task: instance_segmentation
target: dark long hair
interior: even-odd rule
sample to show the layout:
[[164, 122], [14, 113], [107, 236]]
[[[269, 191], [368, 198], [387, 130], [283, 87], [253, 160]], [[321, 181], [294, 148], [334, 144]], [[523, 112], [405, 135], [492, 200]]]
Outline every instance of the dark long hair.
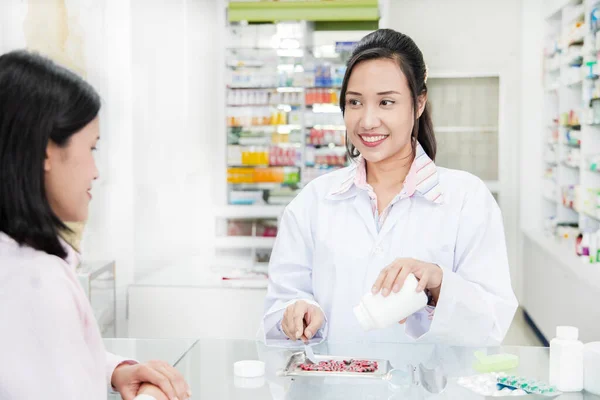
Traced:
[[59, 231], [68, 229], [52, 210], [47, 199], [44, 180], [44, 164], [49, 140], [61, 147], [67, 146], [72, 135], [79, 131], [97, 117], [100, 109], [100, 98], [96, 91], [80, 77], [68, 70], [37, 54], [22, 50], [0, 55], [0, 232], [5, 233], [21, 245], [25, 245], [65, 259], [66, 253], [58, 238]]
[[[407, 79], [413, 102], [414, 115], [415, 123], [411, 134], [413, 150], [413, 155], [417, 142], [421, 144], [425, 152], [431, 159], [435, 161], [436, 149], [436, 141], [429, 107], [429, 103], [427, 103], [422, 114], [418, 117], [418, 96], [427, 93], [426, 78], [426, 67], [422, 53], [415, 43], [409, 36], [390, 29], [380, 29], [363, 37], [353, 51], [348, 63], [341, 90], [340, 101], [340, 107], [343, 113], [345, 112], [346, 94], [349, 79], [353, 69], [358, 64], [367, 60], [382, 59], [390, 59], [395, 61]], [[347, 138], [346, 145], [349, 156], [353, 158], [359, 156], [359, 152]]]

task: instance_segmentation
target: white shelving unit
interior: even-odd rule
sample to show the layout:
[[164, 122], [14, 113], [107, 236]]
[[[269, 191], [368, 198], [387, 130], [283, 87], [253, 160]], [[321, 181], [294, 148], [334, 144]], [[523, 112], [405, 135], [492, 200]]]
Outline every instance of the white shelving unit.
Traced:
[[226, 90], [228, 193], [228, 205], [286, 205], [305, 184], [321, 174], [346, 164], [343, 119], [338, 105], [341, 82], [345, 71], [345, 60], [350, 50], [342, 46], [313, 46], [313, 24], [307, 21], [256, 25], [233, 24], [228, 26], [229, 40], [225, 65], [227, 72]]
[[262, 237], [242, 236], [238, 237], [234, 236], [224, 236], [216, 239], [215, 244], [217, 248], [226, 249], [270, 249], [274, 246], [275, 238], [273, 237]]
[[297, 22], [255, 25], [231, 24], [226, 28], [229, 36], [225, 65], [226, 72], [227, 164], [227, 205], [219, 208], [215, 213], [217, 234], [215, 245], [217, 259], [240, 259], [240, 265], [247, 265], [250, 258], [257, 269], [263, 268], [274, 243], [271, 229], [267, 236], [261, 236], [265, 223], [269, 226], [277, 225], [285, 207], [307, 183], [321, 174], [344, 166], [347, 162], [344, 140], [345, 127], [339, 106], [339, 91], [349, 50], [345, 41], [339, 46], [313, 46], [313, 23]]
[[[543, 75], [544, 89], [540, 142], [542, 171], [540, 201], [542, 212], [538, 227], [531, 226], [524, 230], [525, 238], [523, 248], [523, 277], [526, 287], [521, 304], [537, 327], [547, 339], [554, 337], [556, 325], [566, 324], [579, 327], [583, 342], [597, 339], [600, 329], [597, 323], [600, 314], [596, 309], [586, 312], [587, 305], [600, 295], [600, 263], [590, 263], [589, 257], [579, 257], [576, 253], [576, 241], [572, 232], [593, 233], [600, 228], [598, 192], [600, 194], [600, 173], [596, 172], [600, 151], [600, 113], [594, 113], [593, 98], [600, 98], [600, 85], [597, 66], [600, 44], [597, 34], [600, 0], [547, 1], [553, 5], [543, 15], [546, 29], [545, 33]], [[558, 224], [573, 227], [570, 238], [562, 238], [554, 232]]]
[[545, 171], [542, 197], [544, 201], [544, 217], [557, 223], [577, 224], [581, 230], [598, 230], [598, 215], [596, 194], [600, 187], [600, 174], [590, 170], [594, 160], [600, 153], [600, 126], [595, 124], [591, 103], [592, 97], [598, 97], [597, 80], [597, 45], [596, 34], [592, 25], [597, 24], [591, 20], [591, 11], [600, 4], [597, 0], [587, 0], [583, 2], [572, 1], [566, 2], [547, 17], [547, 41], [545, 51], [544, 80], [546, 89], [544, 109], [544, 118], [547, 123], [544, 140], [544, 167]]
[[248, 219], [267, 218], [280, 218], [285, 208], [284, 206], [270, 206], [265, 206], [227, 206], [219, 208], [215, 212], [216, 218]]

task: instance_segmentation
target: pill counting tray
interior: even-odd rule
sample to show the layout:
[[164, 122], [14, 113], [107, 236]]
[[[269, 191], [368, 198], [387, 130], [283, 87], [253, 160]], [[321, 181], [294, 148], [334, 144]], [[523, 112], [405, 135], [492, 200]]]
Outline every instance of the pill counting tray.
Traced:
[[[304, 371], [299, 367], [306, 362], [306, 357], [304, 352], [298, 352], [292, 354], [288, 360], [284, 369], [279, 374], [283, 376], [300, 377], [340, 377], [378, 379], [388, 379], [389, 373], [392, 369], [389, 360], [360, 358], [359, 359], [379, 363], [376, 371], [372, 372], [327, 371]], [[315, 359], [316, 363], [323, 361], [341, 361], [354, 359], [358, 359], [357, 357], [345, 357], [325, 355], [315, 355]]]

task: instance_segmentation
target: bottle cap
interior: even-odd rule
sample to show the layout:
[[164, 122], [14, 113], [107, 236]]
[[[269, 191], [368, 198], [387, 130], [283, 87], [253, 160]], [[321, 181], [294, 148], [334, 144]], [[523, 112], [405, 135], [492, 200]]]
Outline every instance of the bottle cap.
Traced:
[[265, 372], [265, 363], [261, 361], [253, 360], [245, 360], [234, 363], [234, 375], [241, 377], [248, 378], [253, 378], [257, 377], [264, 376]]
[[556, 331], [556, 336], [558, 339], [567, 340], [578, 340], [578, 334], [579, 336], [578, 328], [570, 326], [557, 326]]

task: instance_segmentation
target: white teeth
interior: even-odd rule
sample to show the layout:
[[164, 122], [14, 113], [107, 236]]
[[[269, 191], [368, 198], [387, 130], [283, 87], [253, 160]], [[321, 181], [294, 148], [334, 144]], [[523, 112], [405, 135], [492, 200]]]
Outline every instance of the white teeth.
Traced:
[[386, 138], [386, 136], [361, 136], [361, 137], [365, 142], [369, 142], [370, 143], [380, 141]]

